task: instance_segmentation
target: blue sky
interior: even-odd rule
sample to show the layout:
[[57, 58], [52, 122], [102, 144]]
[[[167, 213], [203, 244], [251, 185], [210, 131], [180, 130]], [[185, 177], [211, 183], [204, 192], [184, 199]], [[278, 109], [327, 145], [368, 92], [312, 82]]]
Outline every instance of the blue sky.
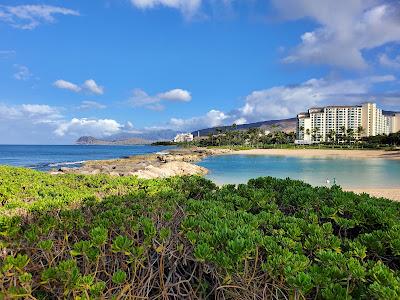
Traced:
[[367, 100], [375, 101], [386, 110], [400, 110], [399, 76], [400, 66], [400, 5], [396, 1], [372, 0], [339, 0], [333, 1], [301, 0], [117, 0], [78, 1], [74, 0], [10, 1], [2, 0], [0, 6], [0, 143], [70, 143], [83, 134], [104, 137], [123, 132], [142, 132], [148, 130], [169, 129], [184, 131], [228, 124], [294, 117], [299, 112], [315, 105], [359, 103]]

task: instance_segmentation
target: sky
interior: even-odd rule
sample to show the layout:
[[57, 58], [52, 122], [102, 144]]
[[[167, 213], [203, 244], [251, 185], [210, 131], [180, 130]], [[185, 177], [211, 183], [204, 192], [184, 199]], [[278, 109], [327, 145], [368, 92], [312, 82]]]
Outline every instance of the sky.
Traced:
[[356, 104], [372, 100], [385, 110], [400, 111], [400, 2], [392, 0], [92, 0], [42, 0], [38, 1], [0, 0], [0, 144], [70, 144], [83, 134], [103, 138], [122, 133], [134, 133], [168, 129], [183, 132], [215, 126], [238, 124], [275, 119], [291, 118], [313, 106], [341, 104]]

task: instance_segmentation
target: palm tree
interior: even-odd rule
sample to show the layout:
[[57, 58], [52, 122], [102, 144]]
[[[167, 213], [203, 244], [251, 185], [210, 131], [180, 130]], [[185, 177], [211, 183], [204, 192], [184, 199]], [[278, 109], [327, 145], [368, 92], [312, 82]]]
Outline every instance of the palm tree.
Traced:
[[346, 128], [345, 126], [341, 126], [340, 129], [342, 138], [340, 139], [343, 141], [347, 140], [346, 139]]
[[335, 143], [336, 133], [336, 131], [332, 129], [331, 129], [328, 134], [329, 141], [333, 144], [332, 145]]
[[309, 136], [310, 136], [310, 130], [308, 127], [306, 130], [306, 135]]
[[352, 128], [348, 128], [350, 129], [347, 129], [347, 136], [349, 144], [351, 144], [354, 139], [354, 130]]
[[312, 140], [315, 141], [316, 141], [317, 135], [318, 137], [317, 132], [320, 130], [318, 129], [320, 128], [316, 127], [312, 129]]
[[359, 126], [357, 129], [358, 138], [360, 139], [363, 134], [365, 133], [365, 128], [364, 130], [363, 126]]
[[303, 133], [304, 136], [304, 126], [300, 126], [299, 129], [299, 134], [298, 138], [300, 139], [300, 132]]

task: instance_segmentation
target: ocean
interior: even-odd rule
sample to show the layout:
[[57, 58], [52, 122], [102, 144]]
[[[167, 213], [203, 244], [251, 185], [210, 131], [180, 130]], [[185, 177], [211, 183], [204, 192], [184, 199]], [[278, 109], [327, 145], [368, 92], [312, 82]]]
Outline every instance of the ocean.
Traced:
[[117, 158], [121, 158], [129, 156], [153, 153], [164, 151], [173, 148], [169, 146], [131, 145], [127, 146], [93, 145], [0, 145], [0, 165], [7, 165], [31, 168], [36, 170], [45, 171], [55, 168], [66, 167], [76, 167], [88, 160], [100, 160]]

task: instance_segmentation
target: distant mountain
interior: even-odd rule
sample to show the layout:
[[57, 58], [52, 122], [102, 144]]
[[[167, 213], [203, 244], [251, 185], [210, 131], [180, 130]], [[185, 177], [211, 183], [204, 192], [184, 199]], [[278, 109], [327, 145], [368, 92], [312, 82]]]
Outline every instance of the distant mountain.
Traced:
[[[291, 119], [273, 120], [265, 121], [247, 124], [237, 125], [236, 130], [246, 130], [252, 128], [259, 128], [272, 131], [274, 130], [278, 130], [286, 132], [292, 132], [296, 130], [296, 126], [297, 118], [289, 118]], [[225, 131], [231, 131], [235, 129], [231, 126], [218, 126], [220, 127], [215, 127], [204, 129], [192, 132], [193, 135], [196, 136], [199, 134], [201, 136], [206, 136], [210, 134], [216, 134], [218, 129]]]
[[85, 145], [125, 145], [148, 144], [158, 141], [166, 141], [173, 140], [177, 132], [173, 130], [166, 129], [164, 130], [148, 130], [141, 132], [125, 132], [113, 135], [106, 138], [99, 139], [95, 137], [89, 136], [83, 136], [79, 138], [76, 142], [76, 144]]
[[393, 115], [397, 113], [400, 113], [400, 112], [390, 111], [385, 111], [381, 112], [384, 113], [382, 114], [388, 116], [389, 115]]
[[175, 137], [178, 132], [173, 130], [167, 129], [164, 129], [160, 130], [146, 130], [139, 132], [124, 132], [107, 137], [105, 140], [124, 140], [133, 138], [137, 138], [152, 141], [156, 141], [171, 140]]
[[76, 142], [76, 144], [83, 145], [135, 145], [146, 144], [150, 144], [152, 141], [142, 139], [138, 138], [132, 138], [120, 140], [110, 140], [98, 139], [94, 137], [90, 136], [84, 136], [79, 138]]

